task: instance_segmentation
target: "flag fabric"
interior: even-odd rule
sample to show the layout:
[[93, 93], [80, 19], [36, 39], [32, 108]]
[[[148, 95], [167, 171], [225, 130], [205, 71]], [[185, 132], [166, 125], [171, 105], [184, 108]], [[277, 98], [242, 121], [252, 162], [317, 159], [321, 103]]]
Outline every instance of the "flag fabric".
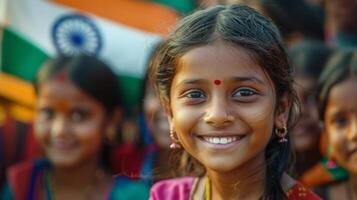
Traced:
[[[76, 9], [81, 11], [97, 15], [133, 27], [146, 31], [150, 32], [157, 33], [163, 36], [167, 35], [173, 27], [180, 16], [178, 12], [170, 7], [163, 4], [156, 3], [143, 0], [90, 0], [92, 1], [84, 0], [52, 0], [61, 5], [65, 5]], [[178, 0], [183, 1], [185, 0]]]
[[[118, 74], [119, 80], [124, 89], [124, 101], [129, 107], [139, 102], [140, 93], [140, 82], [145, 74], [149, 59], [153, 50], [165, 35], [165, 31], [152, 29], [146, 29], [134, 23], [122, 20], [121, 15], [114, 16], [115, 12], [103, 14], [103, 5], [110, 5], [110, 0], [103, 0], [99, 10], [84, 6], [73, 5], [69, 2], [82, 2], [60, 0], [56, 1], [34, 0], [9, 0], [6, 6], [6, 23], [3, 33], [0, 72], [0, 96], [8, 97], [12, 100], [23, 99], [20, 103], [32, 107], [34, 99], [31, 92], [24, 96], [18, 93], [18, 88], [33, 81], [36, 73], [41, 64], [48, 58], [61, 54], [72, 55], [84, 52], [95, 55], [108, 64]], [[174, 23], [177, 16], [174, 11], [156, 5], [151, 8], [157, 11], [161, 8], [164, 16], [170, 16], [164, 28], [169, 29], [167, 23]], [[89, 1], [83, 1], [83, 5], [90, 5]], [[160, 26], [155, 20], [151, 26], [155, 27], [155, 23]], [[149, 5], [145, 4], [144, 8], [149, 9]], [[118, 10], [123, 9], [119, 3]], [[144, 14], [139, 9], [138, 13]], [[116, 1], [112, 1], [113, 6]]]
[[183, 15], [185, 15], [189, 14], [195, 10], [198, 6], [198, 2], [195, 0], [151, 0], [149, 1], [154, 2], [165, 5], [173, 9], [174, 9]]

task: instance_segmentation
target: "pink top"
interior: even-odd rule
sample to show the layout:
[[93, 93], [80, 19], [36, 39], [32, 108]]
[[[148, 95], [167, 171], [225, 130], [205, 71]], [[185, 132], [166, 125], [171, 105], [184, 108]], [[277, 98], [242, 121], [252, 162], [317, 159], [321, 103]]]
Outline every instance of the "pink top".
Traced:
[[183, 177], [179, 178], [171, 179], [161, 181], [155, 184], [154, 185], [151, 189], [150, 198], [150, 200], [172, 200], [170, 199], [179, 200], [187, 200], [189, 199], [191, 190], [195, 180], [195, 177]]
[[[177, 178], [161, 181], [155, 184], [151, 189], [150, 200], [189, 200], [191, 191], [194, 186], [195, 181], [195, 177], [180, 177], [182, 178]], [[289, 200], [321, 200], [321, 198], [316, 195], [309, 190], [300, 183], [295, 181], [295, 184], [291, 185], [286, 192], [286, 194]]]

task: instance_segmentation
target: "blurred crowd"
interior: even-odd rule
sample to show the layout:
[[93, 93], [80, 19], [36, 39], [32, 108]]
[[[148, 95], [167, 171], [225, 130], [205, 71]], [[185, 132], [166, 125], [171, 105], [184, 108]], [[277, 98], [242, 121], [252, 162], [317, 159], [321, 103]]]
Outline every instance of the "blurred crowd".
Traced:
[[[186, 156], [170, 149], [171, 139], [167, 118], [151, 82], [148, 68], [157, 48], [180, 18], [198, 9], [218, 4], [244, 3], [270, 17], [280, 30], [294, 70], [295, 85], [300, 102], [300, 116], [289, 135], [295, 154], [291, 162], [291, 175], [313, 190], [324, 199], [357, 199], [357, 183], [352, 181], [351, 176], [357, 176], [357, 51], [357, 1], [352, 0], [182, 0], [80, 1], [47, 1], [55, 5], [62, 5], [86, 16], [97, 16], [101, 19], [109, 18], [108, 22], [131, 30], [117, 34], [116, 29], [109, 29], [102, 46], [89, 43], [87, 49], [72, 51], [60, 43], [52, 47], [42, 46], [49, 53], [38, 57], [10, 45], [11, 33], [22, 28], [11, 27], [10, 23], [20, 21], [13, 13], [9, 15], [11, 19], [2, 24], [0, 87], [0, 199], [45, 199], [82, 199], [116, 198], [124, 194], [129, 199], [147, 199], [151, 185], [159, 180], [184, 175], [173, 172], [173, 168], [191, 167], [185, 162]], [[17, 4], [12, 4], [11, 0], [6, 3], [7, 12], [21, 6], [21, 0], [16, 0]], [[27, 64], [16, 69], [30, 75], [23, 75], [10, 68], [17, 63]], [[48, 37], [39, 29], [34, 40]], [[43, 21], [37, 21], [33, 26], [31, 21], [26, 26], [38, 28]], [[82, 43], [82, 38], [73, 36], [73, 42]], [[43, 188], [42, 194], [32, 194], [37, 188]], [[30, 0], [23, 0], [28, 5], [37, 6]], [[96, 48], [104, 48], [101, 53], [94, 52]], [[7, 55], [11, 53], [15, 57], [13, 62]], [[65, 26], [57, 32], [65, 32]], [[126, 186], [116, 187], [124, 182]], [[147, 35], [142, 40], [140, 34]], [[109, 185], [114, 189], [107, 191]], [[67, 26], [76, 25], [75, 21]], [[85, 33], [87, 27], [81, 27]], [[33, 197], [27, 198], [30, 192]]]

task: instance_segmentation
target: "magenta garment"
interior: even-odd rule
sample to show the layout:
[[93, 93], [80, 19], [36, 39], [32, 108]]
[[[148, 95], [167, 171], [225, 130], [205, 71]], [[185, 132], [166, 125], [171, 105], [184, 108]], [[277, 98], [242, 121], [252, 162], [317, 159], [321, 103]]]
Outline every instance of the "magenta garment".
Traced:
[[190, 194], [191, 191], [194, 183], [195, 177], [183, 177], [179, 178], [171, 179], [161, 181], [153, 185], [151, 189], [150, 196], [150, 200], [189, 200]]

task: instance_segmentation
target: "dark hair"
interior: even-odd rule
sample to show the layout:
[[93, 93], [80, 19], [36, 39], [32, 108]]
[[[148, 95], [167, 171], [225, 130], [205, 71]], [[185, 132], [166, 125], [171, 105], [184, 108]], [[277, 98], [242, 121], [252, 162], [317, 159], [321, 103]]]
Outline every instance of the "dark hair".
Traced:
[[328, 62], [326, 67], [322, 73], [319, 79], [318, 84], [318, 90], [319, 92], [317, 97], [318, 101], [319, 115], [321, 120], [323, 121], [329, 97], [330, 89], [337, 84], [342, 82], [347, 79], [352, 77], [357, 76], [357, 51], [352, 49], [344, 49], [338, 51], [334, 54], [333, 54], [331, 58]]
[[[276, 27], [271, 21], [253, 9], [244, 5], [236, 4], [231, 5], [221, 5], [198, 11], [182, 19], [178, 24], [174, 32], [170, 34], [166, 41], [162, 44], [151, 67], [152, 77], [163, 103], [170, 103], [170, 90], [173, 78], [174, 78], [178, 59], [191, 49], [212, 43], [215, 41], [220, 40], [242, 47], [250, 52], [250, 54], [270, 77], [273, 82], [276, 89], [276, 95], [278, 99], [286, 92], [294, 106], [296, 105], [297, 99], [293, 85], [293, 80], [286, 52], [282, 44], [282, 40]], [[265, 152], [267, 168], [266, 179], [266, 185], [264, 198], [275, 199], [286, 199], [286, 195], [283, 191], [281, 184], [281, 178], [284, 172], [287, 168], [291, 152], [290, 143], [279, 143], [279, 138], [273, 133]], [[183, 168], [189, 173], [198, 168], [186, 162]], [[295, 118], [296, 110], [291, 109], [288, 124], [290, 128], [291, 123]], [[191, 156], [190, 160], [195, 160]]]
[[294, 74], [307, 76], [317, 80], [319, 76], [323, 70], [330, 56], [333, 52], [333, 49], [328, 47], [324, 42], [317, 40], [306, 40], [293, 45], [288, 49], [288, 53], [290, 57], [292, 66], [294, 67]]
[[40, 84], [50, 80], [57, 76], [60, 73], [65, 73], [68, 78], [79, 88], [102, 104], [109, 113], [113, 111], [116, 106], [121, 106], [121, 103], [119, 87], [116, 75], [114, 73], [109, 66], [95, 57], [86, 55], [80, 55], [78, 56], [62, 56], [46, 61], [43, 65], [39, 71], [35, 80], [35, 88], [36, 93]]
[[297, 31], [301, 33], [306, 37], [320, 40], [324, 40], [324, 10], [317, 6], [310, 5], [303, 0], [295, 0], [291, 1], [281, 0], [260, 0], [260, 4], [265, 13], [267, 13], [277, 25], [283, 36], [285, 37], [294, 32]]
[[[119, 84], [116, 76], [109, 66], [94, 56], [82, 55], [78, 55], [76, 56], [60, 56], [46, 61], [41, 67], [34, 82], [35, 90], [37, 94], [41, 85], [55, 78], [61, 73], [73, 83], [77, 87], [96, 100], [104, 107], [108, 115], [111, 116], [116, 108], [121, 108], [122, 106], [120, 96]], [[111, 149], [110, 145], [104, 142], [102, 152], [102, 163], [104, 167], [110, 168], [109, 154]]]

